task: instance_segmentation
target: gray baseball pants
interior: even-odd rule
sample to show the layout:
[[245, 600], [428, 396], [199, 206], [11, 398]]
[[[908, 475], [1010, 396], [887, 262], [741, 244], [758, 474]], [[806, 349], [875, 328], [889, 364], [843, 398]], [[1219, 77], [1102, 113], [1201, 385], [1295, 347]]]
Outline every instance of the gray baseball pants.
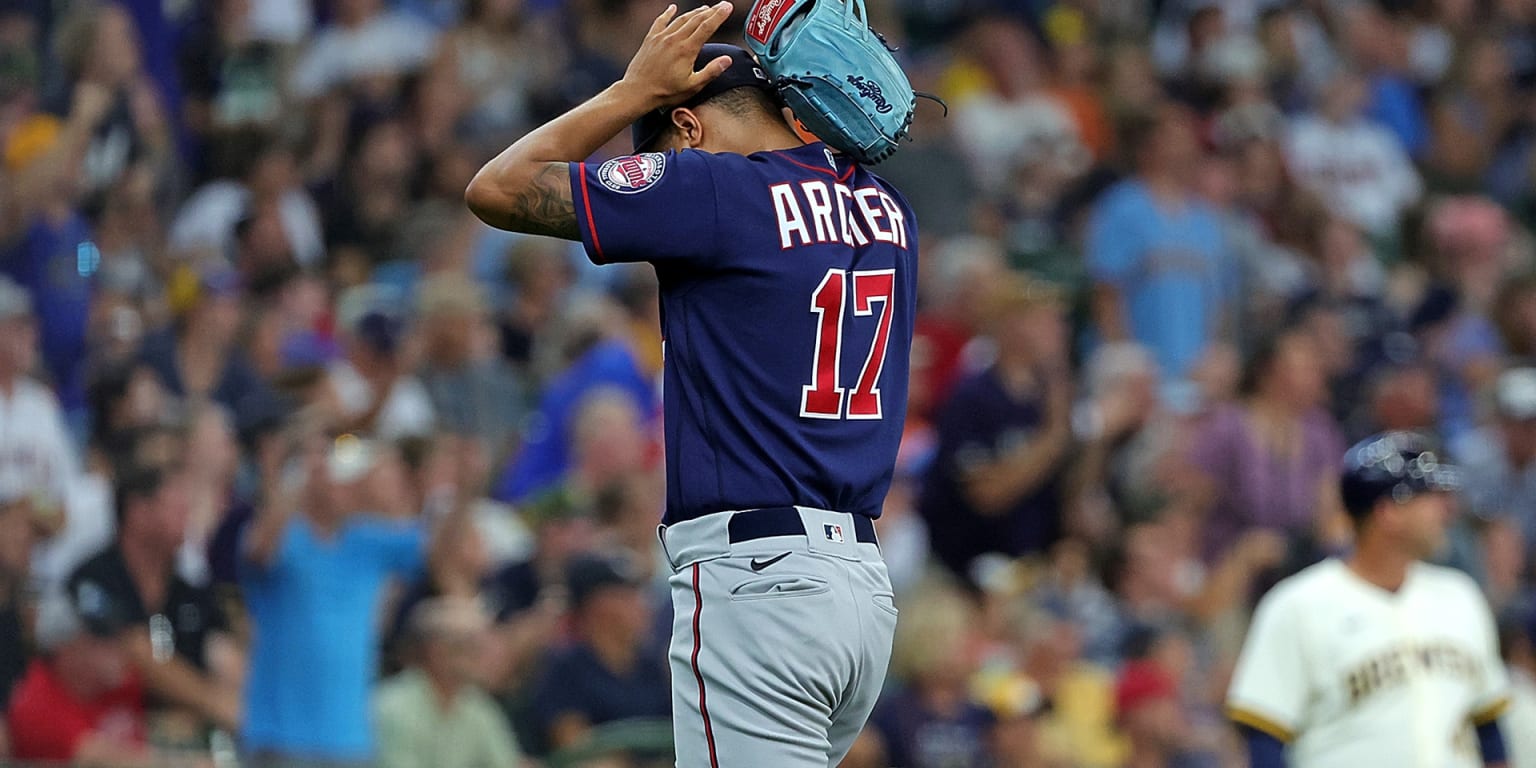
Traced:
[[670, 651], [676, 768], [835, 768], [850, 749], [880, 695], [890, 658], [897, 613], [889, 579], [868, 518], [857, 521], [849, 514], [799, 507], [711, 514], [661, 528], [661, 538], [674, 574], [670, 580], [675, 616]]

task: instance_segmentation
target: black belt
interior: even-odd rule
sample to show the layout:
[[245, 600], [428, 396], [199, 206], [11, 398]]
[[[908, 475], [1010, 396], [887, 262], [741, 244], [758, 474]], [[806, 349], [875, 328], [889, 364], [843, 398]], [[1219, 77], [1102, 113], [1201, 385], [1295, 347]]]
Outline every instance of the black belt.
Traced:
[[[808, 532], [799, 512], [794, 506], [764, 508], [734, 513], [728, 523], [729, 540], [733, 543], [738, 543], [777, 536], [812, 535], [816, 532]], [[855, 541], [878, 545], [873, 521], [870, 517], [860, 514], [852, 514]], [[834, 531], [821, 532], [830, 540], [834, 539]]]

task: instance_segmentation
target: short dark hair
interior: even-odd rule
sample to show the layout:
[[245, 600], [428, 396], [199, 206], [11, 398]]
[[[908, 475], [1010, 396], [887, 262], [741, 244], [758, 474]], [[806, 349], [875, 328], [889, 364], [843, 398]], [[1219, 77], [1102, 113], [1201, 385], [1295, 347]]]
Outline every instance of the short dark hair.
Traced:
[[[777, 118], [780, 114], [781, 105], [773, 94], [761, 88], [753, 86], [743, 86], [727, 90], [713, 96], [698, 104], [694, 108], [706, 105], [714, 106], [736, 117], [745, 118], [756, 116], [767, 118]], [[649, 143], [650, 148], [662, 143], [676, 131], [676, 126], [669, 121], [664, 130]]]
[[1239, 393], [1244, 396], [1253, 396], [1269, 377], [1273, 367], [1283, 351], [1286, 342], [1304, 333], [1303, 329], [1297, 324], [1287, 324], [1257, 340], [1244, 362], [1238, 387]]
[[127, 516], [129, 507], [136, 503], [152, 498], [159, 493], [169, 479], [170, 473], [167, 468], [141, 465], [132, 465], [121, 470], [116, 479], [114, 493], [115, 514], [118, 530], [121, 531]]

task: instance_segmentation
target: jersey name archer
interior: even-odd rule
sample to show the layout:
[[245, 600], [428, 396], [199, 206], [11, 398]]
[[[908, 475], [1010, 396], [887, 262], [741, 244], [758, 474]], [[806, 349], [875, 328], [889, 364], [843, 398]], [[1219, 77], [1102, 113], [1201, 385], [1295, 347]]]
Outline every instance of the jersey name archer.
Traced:
[[596, 164], [574, 163], [570, 170], [577, 219], [586, 253], [597, 263], [650, 262], [658, 274], [665, 345], [664, 410], [668, 490], [667, 523], [722, 511], [797, 505], [877, 516], [889, 485], [904, 420], [911, 339], [916, 303], [916, 220], [903, 198], [889, 184], [818, 143], [746, 156], [695, 151], [627, 156]]
[[1363, 581], [1338, 560], [1327, 560], [1284, 581], [1261, 600], [1233, 678], [1227, 705], [1232, 719], [1290, 742], [1290, 764], [1302, 768], [1354, 768], [1370, 765], [1434, 768], [1482, 766], [1471, 725], [1495, 719], [1506, 702], [1507, 685], [1491, 614], [1478, 587], [1461, 572], [1425, 564], [1414, 564], [1403, 587], [1391, 594]]

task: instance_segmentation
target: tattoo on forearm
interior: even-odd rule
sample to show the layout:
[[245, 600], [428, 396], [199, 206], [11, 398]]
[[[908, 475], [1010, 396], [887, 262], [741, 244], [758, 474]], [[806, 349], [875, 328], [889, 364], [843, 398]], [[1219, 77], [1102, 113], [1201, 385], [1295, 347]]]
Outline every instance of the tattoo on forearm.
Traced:
[[561, 163], [548, 163], [535, 177], [532, 182], [513, 196], [505, 217], [514, 225], [506, 228], [531, 234], [545, 235], [573, 240], [579, 239], [567, 167]]

